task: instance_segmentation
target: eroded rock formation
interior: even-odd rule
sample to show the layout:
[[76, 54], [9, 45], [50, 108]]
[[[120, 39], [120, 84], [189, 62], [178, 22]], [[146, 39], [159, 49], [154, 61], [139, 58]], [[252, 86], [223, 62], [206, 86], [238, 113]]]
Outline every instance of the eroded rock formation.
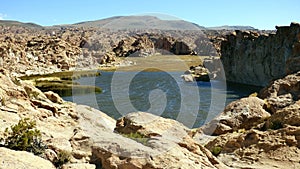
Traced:
[[[265, 88], [261, 90], [257, 98], [255, 94], [250, 97], [246, 98], [230, 103], [220, 115], [198, 131], [211, 134], [218, 136], [206, 140], [206, 146], [209, 150], [214, 151], [218, 158], [228, 166], [236, 168], [248, 168], [284, 168], [288, 165], [299, 169], [300, 149], [300, 128], [299, 115], [300, 103], [299, 98], [300, 86], [300, 72], [289, 75], [282, 79], [277, 80], [271, 83]], [[196, 134], [193, 139], [203, 142], [203, 138]]]
[[[119, 42], [117, 46], [113, 48], [113, 52], [114, 52], [116, 56], [120, 57], [135, 56], [142, 56], [146, 57], [146, 56], [155, 54], [178, 55], [194, 55], [198, 54], [199, 55], [215, 55], [215, 50], [213, 50], [212, 44], [201, 32], [194, 32], [186, 33], [186, 37], [182, 38], [181, 36], [177, 36], [177, 34], [173, 35], [165, 32], [159, 33], [151, 32], [153, 33], [149, 33], [135, 34], [137, 35], [127, 37]], [[201, 36], [197, 39], [193, 36]]]
[[253, 31], [236, 31], [226, 37], [226, 40], [222, 41], [221, 48], [221, 58], [224, 68], [226, 74], [226, 78], [228, 81], [240, 83], [249, 84], [260, 86], [265, 86], [272, 80], [284, 77], [285, 75], [296, 72], [300, 70], [300, 24], [292, 22], [290, 26], [286, 26], [276, 27], [276, 33], [267, 34], [263, 34]]

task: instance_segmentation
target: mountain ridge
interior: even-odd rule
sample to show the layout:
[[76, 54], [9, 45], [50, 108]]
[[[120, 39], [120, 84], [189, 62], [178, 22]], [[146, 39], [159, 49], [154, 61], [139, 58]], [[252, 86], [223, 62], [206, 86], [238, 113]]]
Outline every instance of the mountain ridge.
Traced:
[[222, 25], [222, 26], [206, 27], [207, 29], [212, 30], [259, 30], [251, 26], [237, 25]]
[[19, 26], [31, 28], [42, 28], [44, 27], [35, 23], [27, 22], [23, 22], [12, 20], [0, 20], [0, 26]]
[[143, 15], [145, 16], [117, 16], [98, 20], [75, 23], [70, 26], [81, 27], [99, 27], [112, 29], [116, 30], [137, 29], [147, 29], [152, 28], [150, 29], [169, 30], [203, 30], [206, 28], [204, 27], [194, 23], [183, 20], [163, 20], [155, 16]]
[[48, 26], [44, 26], [33, 23], [26, 23], [17, 21], [9, 20], [0, 20], [0, 26], [18, 26], [30, 28], [42, 28], [65, 27], [73, 27], [78, 28], [83, 27], [87, 27], [106, 28], [114, 30], [143, 30], [147, 29], [170, 30], [259, 30], [251, 26], [235, 25], [231, 26], [227, 25], [211, 27], [207, 27], [201, 26], [199, 24], [180, 19], [176, 20], [172, 20], [160, 19], [159, 17], [148, 15], [144, 15], [142, 16], [115, 16], [97, 20], [85, 21], [75, 23], [71, 24], [64, 24]]

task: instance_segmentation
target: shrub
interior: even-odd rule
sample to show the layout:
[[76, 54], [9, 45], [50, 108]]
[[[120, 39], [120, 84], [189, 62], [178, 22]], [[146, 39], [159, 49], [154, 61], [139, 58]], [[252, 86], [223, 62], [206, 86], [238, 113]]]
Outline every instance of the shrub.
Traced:
[[217, 147], [213, 147], [211, 151], [214, 156], [218, 156], [221, 152], [222, 151], [222, 147], [216, 146]]
[[58, 151], [57, 158], [57, 159], [53, 162], [56, 167], [60, 167], [61, 166], [64, 164], [68, 163], [69, 162], [71, 158], [71, 154], [69, 152], [65, 151], [60, 151], [59, 153]]
[[26, 151], [34, 153], [36, 155], [42, 154], [44, 151], [46, 147], [42, 142], [41, 138], [41, 134], [39, 130], [35, 129], [36, 125], [36, 121], [31, 121], [27, 118], [23, 119], [21, 119], [17, 124], [5, 129], [5, 134], [4, 132], [5, 137], [1, 140], [4, 142], [3, 146], [4, 146], [11, 149], [16, 150]]
[[124, 134], [123, 135], [123, 136], [129, 138], [138, 142], [144, 145], [147, 145], [147, 143], [149, 139], [150, 138], [148, 138], [143, 135], [139, 133], [135, 132], [136, 133]]
[[283, 128], [283, 126], [282, 122], [278, 121], [274, 121], [270, 123], [270, 129], [276, 130], [279, 129]]

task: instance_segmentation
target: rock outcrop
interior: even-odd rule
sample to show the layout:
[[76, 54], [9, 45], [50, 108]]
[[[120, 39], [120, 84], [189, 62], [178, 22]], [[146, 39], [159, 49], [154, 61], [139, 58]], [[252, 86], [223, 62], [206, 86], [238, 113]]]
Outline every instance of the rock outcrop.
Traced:
[[82, 49], [70, 39], [64, 39], [64, 37], [55, 35], [50, 35], [41, 30], [34, 33], [29, 31], [25, 31], [22, 33], [17, 33], [7, 32], [4, 34], [0, 34], [0, 65], [5, 68], [12, 72], [22, 75], [38, 74], [42, 74], [61, 71], [64, 70], [71, 70], [75, 68], [81, 68], [84, 66], [90, 66], [97, 65], [95, 58], [91, 57], [84, 57], [83, 54]]
[[104, 168], [181, 168], [226, 168], [226, 166], [221, 163], [208, 151], [203, 147], [195, 142], [189, 135], [190, 130], [175, 120], [167, 119], [150, 114], [141, 112], [137, 112], [135, 113], [131, 113], [118, 120], [115, 130], [118, 134], [115, 133], [98, 140], [97, 144], [93, 148], [95, 156], [100, 159]]
[[224, 134], [230, 132], [238, 131], [240, 129], [245, 129], [247, 130], [252, 128], [261, 123], [271, 115], [264, 109], [263, 110], [264, 103], [265, 105], [264, 101], [256, 97], [250, 97], [248, 98], [244, 98], [240, 100], [235, 101], [226, 106], [225, 110], [217, 117], [210, 122], [208, 126], [204, 127], [204, 131], [206, 134], [219, 135]]
[[[78, 164], [90, 162], [91, 151], [91, 147], [84, 147], [84, 144], [87, 139], [82, 133], [81, 121], [88, 121], [88, 123], [93, 124], [93, 120], [97, 120], [95, 125], [99, 126], [104, 129], [113, 130], [116, 121], [99, 111], [86, 106], [80, 106], [69, 102], [65, 102], [57, 95], [51, 92], [46, 92], [45, 94], [30, 84], [24, 82], [10, 76], [8, 72], [2, 69], [0, 77], [0, 96], [1, 100], [0, 111], [0, 135], [3, 139], [4, 130], [9, 127], [17, 123], [21, 119], [27, 118], [36, 121], [37, 129], [41, 131], [42, 137], [42, 141], [46, 144], [48, 148], [45, 153], [45, 157], [50, 161], [54, 161], [58, 153], [64, 151], [70, 153], [71, 157], [71, 163]], [[23, 160], [21, 156], [18, 156], [19, 160]]]
[[276, 27], [276, 33], [267, 34], [263, 34], [253, 31], [236, 31], [226, 37], [226, 40], [222, 41], [221, 46], [221, 58], [226, 75], [226, 80], [233, 82], [248, 84], [260, 86], [265, 86], [272, 80], [284, 77], [286, 75], [300, 71], [300, 24], [292, 22], [290, 26], [286, 26]]
[[152, 55], [156, 53], [166, 54], [187, 55], [191, 54], [204, 56], [209, 55], [216, 55], [213, 45], [201, 30], [192, 30], [188, 31], [178, 30], [138, 30], [134, 31], [124, 30], [114, 31], [104, 28], [97, 28], [53, 27], [35, 29], [15, 26], [1, 26], [0, 33], [0, 65], [20, 76], [25, 75], [51, 73], [66, 70], [95, 68], [100, 65], [107, 66], [115, 66], [127, 64], [117, 58], [134, 54], [137, 56], [145, 56]]
[[[220, 115], [205, 126], [198, 130], [198, 134], [194, 134], [194, 139], [199, 142], [206, 143], [205, 147], [213, 152], [223, 162], [229, 167], [238, 168], [284, 168], [287, 166], [294, 166], [291, 168], [299, 168], [300, 150], [300, 122], [299, 124], [300, 106], [299, 96], [300, 88], [300, 72], [298, 72], [272, 82], [266, 88], [262, 89], [258, 95], [260, 98], [253, 96], [230, 103]], [[209, 137], [199, 133], [212, 133], [215, 137]]]
[[[172, 54], [177, 55], [193, 55], [197, 54], [197, 48], [203, 48], [198, 45], [202, 45], [201, 43], [206, 43], [206, 45], [212, 45], [209, 41], [203, 37], [202, 38], [203, 42], [197, 43], [196, 39], [193, 43], [193, 34], [191, 33], [186, 36], [185, 39], [177, 36], [171, 36], [164, 32], [160, 33], [162, 34], [156, 33], [149, 33], [135, 34], [137, 35], [127, 37], [119, 42], [117, 46], [113, 48], [113, 52], [114, 52], [116, 56], [120, 57], [135, 56], [140, 56], [145, 57], [149, 55], [160, 54], [164, 54], [168, 55]], [[199, 51], [199, 55], [200, 54], [208, 55], [207, 51]], [[200, 32], [197, 34], [201, 34], [201, 30]], [[198, 40], [199, 42], [201, 38], [199, 38]]]
[[210, 80], [210, 76], [209, 76], [210, 74], [208, 70], [204, 67], [200, 65], [195, 67], [193, 66], [191, 66], [189, 71], [188, 69], [184, 74], [185, 75], [181, 75], [181, 78], [185, 80], [184, 81], [188, 82], [197, 81], [202, 81], [209, 82]]

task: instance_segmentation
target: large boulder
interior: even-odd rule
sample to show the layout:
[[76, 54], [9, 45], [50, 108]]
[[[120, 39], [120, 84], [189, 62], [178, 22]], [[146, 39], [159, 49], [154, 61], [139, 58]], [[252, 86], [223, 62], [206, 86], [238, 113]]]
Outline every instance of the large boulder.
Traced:
[[298, 73], [291, 74], [281, 79], [276, 80], [271, 82], [270, 84], [260, 91], [258, 96], [263, 99], [265, 99], [266, 104], [265, 105], [265, 109], [271, 113], [275, 115], [277, 111], [294, 104], [300, 97], [300, 72], [296, 72]]
[[212, 156], [210, 152], [200, 145], [195, 142], [189, 135], [189, 129], [184, 126], [177, 121], [156, 116], [148, 113], [137, 112], [135, 113], [131, 113], [118, 120], [115, 130], [118, 133], [105, 132], [97, 130], [98, 134], [93, 136], [95, 144], [93, 146], [93, 157], [100, 160], [99, 163], [101, 163], [103, 168], [190, 168], [227, 168], [215, 158]]
[[284, 127], [284, 125], [300, 126], [300, 103], [299, 99], [296, 103], [286, 107], [277, 111], [268, 119], [268, 124], [267, 122], [268, 128], [280, 128]]
[[188, 55], [192, 53], [192, 51], [189, 46], [185, 43], [181, 41], [176, 41], [173, 45], [172, 50], [171, 50], [173, 54], [178, 55]]
[[284, 78], [273, 81], [266, 87], [260, 91], [259, 96], [260, 97], [264, 99], [269, 98], [276, 97], [280, 97], [278, 96], [289, 94], [291, 95], [293, 100], [298, 100], [300, 97], [300, 72], [299, 72], [292, 74], [288, 75], [285, 77]]
[[113, 50], [115, 52], [116, 56], [122, 57], [133, 56], [146, 56], [154, 54], [154, 45], [152, 41], [150, 40], [148, 36], [144, 35], [137, 35], [135, 36], [126, 38], [126, 39], [120, 41], [118, 44]]
[[249, 129], [261, 123], [271, 115], [263, 108], [263, 107], [265, 103], [264, 100], [262, 100], [256, 97], [247, 97], [249, 98], [244, 98], [233, 102], [226, 106], [226, 107], [222, 113], [205, 126], [203, 128], [204, 133], [209, 134], [215, 135], [219, 135], [224, 134], [230, 132], [237, 131], [240, 129]]
[[0, 74], [0, 95], [1, 99], [0, 112], [0, 136], [3, 137], [5, 129], [13, 125], [17, 124], [20, 119], [27, 118], [36, 122], [36, 128], [41, 131], [43, 144], [46, 144], [48, 148], [44, 155], [50, 160], [55, 159], [56, 154], [63, 151], [72, 154], [71, 163], [87, 163], [90, 161], [90, 157], [92, 153], [91, 147], [93, 143], [91, 139], [93, 133], [86, 134], [83, 129], [87, 126], [92, 128], [96, 128], [96, 133], [101, 129], [113, 132], [116, 122], [114, 120], [98, 110], [86, 106], [78, 105], [68, 102], [64, 102], [58, 95], [52, 92], [48, 92], [45, 94], [30, 84], [14, 80], [5, 72]]

